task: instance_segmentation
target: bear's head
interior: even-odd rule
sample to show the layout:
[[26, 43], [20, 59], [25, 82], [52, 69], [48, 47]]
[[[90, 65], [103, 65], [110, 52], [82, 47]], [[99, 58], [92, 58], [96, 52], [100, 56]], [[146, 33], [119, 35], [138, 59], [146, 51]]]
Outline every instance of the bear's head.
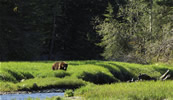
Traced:
[[63, 66], [63, 70], [67, 70], [68, 64], [64, 63]]

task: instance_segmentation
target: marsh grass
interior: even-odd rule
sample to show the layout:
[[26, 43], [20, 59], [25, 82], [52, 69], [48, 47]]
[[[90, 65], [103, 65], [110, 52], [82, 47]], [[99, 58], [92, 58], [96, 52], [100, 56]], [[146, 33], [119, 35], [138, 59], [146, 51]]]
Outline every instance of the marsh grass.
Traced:
[[[162, 64], [157, 64], [145, 65], [129, 63], [120, 62], [108, 61], [102, 61], [90, 60], [88, 61], [66, 61], [69, 65], [67, 71], [59, 70], [52, 71], [51, 67], [54, 62], [55, 61], [31, 62], [1, 62], [0, 73], [0, 81], [1, 86], [0, 91], [8, 91], [29, 90], [36, 89], [55, 88], [59, 88], [63, 87], [70, 88], [75, 88], [89, 84], [93, 83], [96, 84], [108, 84], [117, 82], [121, 82], [129, 80], [133, 78], [137, 79], [137, 76], [141, 73], [145, 73], [149, 75], [158, 79], [168, 68], [170, 71], [171, 76], [173, 76], [173, 67], [171, 66], [166, 65]], [[21, 80], [25, 80], [22, 83]], [[36, 85], [33, 84], [35, 83]]]
[[150, 81], [147, 81], [145, 82], [124, 83], [109, 84], [103, 85], [88, 85], [79, 89], [76, 90], [75, 93], [76, 96], [81, 96], [86, 98], [86, 100], [165, 100], [163, 99], [167, 100], [169, 97], [169, 100], [172, 100], [173, 98], [173, 81], [156, 81], [158, 82]]
[[58, 78], [52, 77], [49, 77], [45, 78], [39, 78], [29, 79], [25, 81], [17, 83], [7, 82], [1, 82], [1, 83], [0, 91], [26, 91], [39, 90], [46, 89], [57, 88], [61, 89], [59, 88], [66, 89], [72, 89], [80, 87], [86, 85], [86, 82], [82, 80], [78, 79], [74, 79], [70, 78], [71, 79], [65, 78]]

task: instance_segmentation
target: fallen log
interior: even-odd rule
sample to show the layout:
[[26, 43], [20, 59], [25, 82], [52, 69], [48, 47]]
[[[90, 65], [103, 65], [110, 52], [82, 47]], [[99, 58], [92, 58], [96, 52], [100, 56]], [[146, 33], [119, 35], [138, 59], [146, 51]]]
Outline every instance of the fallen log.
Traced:
[[169, 78], [170, 77], [169, 70], [167, 70], [160, 78], [160, 80], [165, 80]]
[[[135, 79], [133, 77], [132, 79], [127, 81], [128, 82], [133, 82], [147, 80], [152, 80], [157, 81], [157, 79], [148, 75], [143, 73], [143, 74], [140, 73], [137, 80], [133, 80]], [[163, 81], [166, 80], [170, 77], [172, 76], [169, 74], [169, 70], [168, 70], [158, 79]]]

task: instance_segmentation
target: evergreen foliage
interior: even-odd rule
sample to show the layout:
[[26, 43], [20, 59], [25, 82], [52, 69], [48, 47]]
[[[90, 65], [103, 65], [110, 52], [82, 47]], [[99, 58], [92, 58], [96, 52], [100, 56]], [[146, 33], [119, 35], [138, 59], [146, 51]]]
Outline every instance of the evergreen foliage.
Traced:
[[[172, 35], [173, 37], [172, 31], [173, 25], [172, 20], [173, 16], [172, 12], [172, 8], [168, 6], [162, 6], [158, 4], [157, 0], [146, 1], [142, 0], [129, 0], [126, 5], [120, 5], [119, 8], [118, 12], [115, 16], [115, 18], [109, 16], [112, 16], [113, 8], [112, 8], [109, 3], [107, 9], [106, 8], [107, 13], [103, 15], [106, 17], [104, 21], [100, 21], [100, 24], [96, 26], [97, 31], [99, 35], [103, 37], [101, 43], [99, 44], [105, 48], [103, 55], [106, 59], [111, 59], [123, 61], [128, 61], [140, 63], [147, 63], [151, 61], [156, 57], [159, 59], [158, 57], [168, 60], [173, 57], [172, 56], [172, 50], [173, 52], [172, 43]], [[161, 44], [163, 45], [165, 46], [161, 46]], [[165, 42], [167, 43], [162, 43]]]
[[26, 1], [18, 0], [1, 0], [0, 3], [0, 61], [19, 60], [74, 60], [79, 59], [103, 59], [102, 56], [106, 59], [112, 60], [127, 61], [146, 63], [152, 61], [153, 59], [159, 61], [167, 61], [171, 59], [173, 50], [172, 46], [173, 28], [173, 12], [172, 1], [168, 0], [95, 0], [58, 0], [51, 0], [47, 1], [35, 0]]

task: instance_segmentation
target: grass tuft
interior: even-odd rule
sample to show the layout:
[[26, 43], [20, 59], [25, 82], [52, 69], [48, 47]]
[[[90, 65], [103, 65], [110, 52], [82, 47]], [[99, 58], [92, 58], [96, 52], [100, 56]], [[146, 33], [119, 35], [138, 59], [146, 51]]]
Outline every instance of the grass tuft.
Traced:
[[66, 97], [70, 97], [74, 96], [73, 90], [71, 89], [69, 89], [65, 91], [64, 96]]

